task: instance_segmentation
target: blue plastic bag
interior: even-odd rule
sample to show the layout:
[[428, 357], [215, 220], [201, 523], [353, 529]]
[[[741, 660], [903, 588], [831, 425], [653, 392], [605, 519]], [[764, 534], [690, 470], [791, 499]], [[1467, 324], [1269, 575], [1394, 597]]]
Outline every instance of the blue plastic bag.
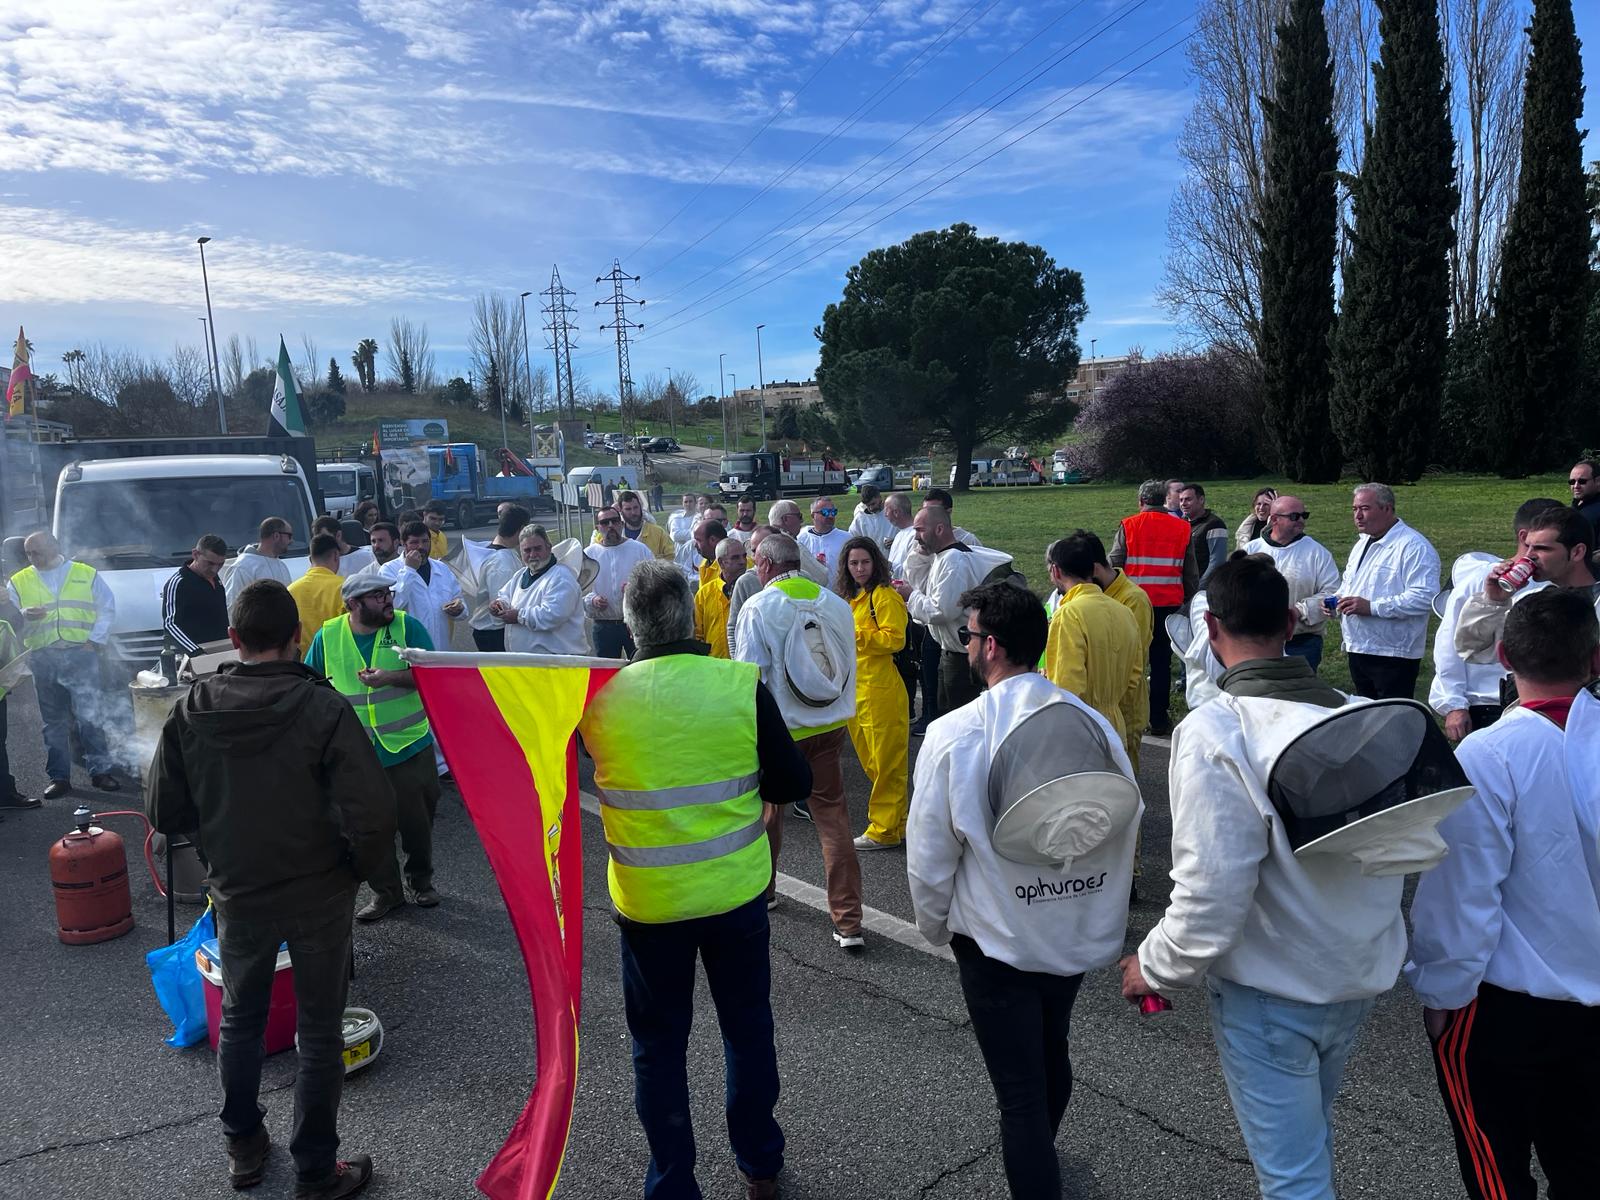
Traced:
[[208, 1029], [202, 980], [194, 958], [202, 943], [216, 936], [213, 910], [209, 905], [191, 929], [174, 943], [148, 952], [146, 957], [157, 999], [175, 1026], [173, 1034], [164, 1040], [170, 1046], [187, 1047], [207, 1038]]

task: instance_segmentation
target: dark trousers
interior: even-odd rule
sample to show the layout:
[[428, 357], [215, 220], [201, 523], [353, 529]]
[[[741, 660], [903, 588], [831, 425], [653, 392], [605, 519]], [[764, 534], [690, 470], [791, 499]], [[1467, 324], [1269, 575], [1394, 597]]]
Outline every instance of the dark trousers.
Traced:
[[634, 641], [624, 621], [618, 620], [597, 620], [592, 623], [592, 638], [595, 656], [604, 658], [631, 659], [635, 649]]
[[1353, 685], [1357, 694], [1366, 698], [1413, 698], [1420, 669], [1420, 660], [1350, 652], [1347, 656]]
[[[940, 714], [951, 712], [975, 699], [981, 694], [982, 687], [974, 677], [966, 653], [941, 650], [938, 675], [938, 704]], [[927, 641], [935, 642], [930, 633]]]
[[[433, 880], [432, 827], [440, 795], [439, 781], [432, 746], [399, 763], [384, 769], [396, 796], [396, 826], [405, 859], [405, 875], [414, 892], [430, 888]], [[377, 897], [389, 903], [402, 903], [405, 899], [398, 859], [392, 849], [368, 881]]]
[[692, 1021], [697, 953], [703, 965], [723, 1040], [725, 1064], [725, 1107], [728, 1135], [739, 1169], [754, 1179], [775, 1179], [783, 1165], [784, 1136], [773, 1114], [780, 1093], [770, 998], [769, 924], [764, 897], [759, 897], [729, 912], [709, 917], [654, 925], [620, 921], [621, 966], [626, 1018], [633, 1041], [636, 1110], [652, 1153], [643, 1191], [647, 1200], [699, 1200], [702, 1194], [694, 1176], [695, 1150], [690, 1108], [686, 1056]]
[[1594, 1194], [1600, 1163], [1592, 1128], [1595, 1109], [1600, 1100], [1600, 1008], [1534, 997], [1483, 984], [1474, 1003], [1455, 1012], [1434, 1048], [1436, 1074], [1455, 1137], [1460, 1169], [1467, 1193], [1474, 1200], [1535, 1200], [1538, 1190], [1529, 1168], [1534, 1150], [1548, 1182], [1549, 1200], [1569, 1200]]
[[85, 766], [91, 775], [108, 773], [114, 768], [105, 733], [119, 724], [115, 698], [103, 686], [97, 648], [86, 645], [35, 650], [30, 656], [46, 751], [46, 771], [51, 781], [71, 781], [71, 735], [74, 719]]
[[472, 633], [473, 640], [477, 649], [481, 652], [505, 653], [505, 633], [504, 628], [484, 630], [473, 628]]
[[921, 670], [920, 683], [922, 695], [921, 721], [923, 725], [941, 715], [942, 710], [939, 699], [940, 679], [940, 670], [942, 651], [935, 637], [926, 627], [921, 627], [923, 632], [921, 647]]
[[1170, 702], [1172, 686], [1172, 649], [1165, 622], [1167, 617], [1181, 611], [1181, 606], [1161, 606], [1153, 608], [1153, 624], [1148, 656], [1149, 682], [1149, 718], [1152, 729], [1166, 732], [1170, 730]]
[[1324, 640], [1321, 635], [1309, 635], [1290, 639], [1285, 645], [1285, 654], [1304, 658], [1313, 671], [1318, 671], [1323, 654]]
[[266, 1109], [258, 1102], [264, 1041], [279, 945], [286, 941], [292, 962], [297, 1010], [298, 1058], [290, 1150], [300, 1185], [319, 1186], [333, 1181], [338, 1144], [337, 1117], [344, 1079], [342, 1018], [347, 996], [355, 889], [353, 885], [306, 915], [268, 919], [238, 919], [217, 913], [223, 992], [217, 1063], [223, 1092], [222, 1125], [229, 1140], [250, 1137], [260, 1128]]
[[1082, 977], [1023, 971], [985, 955], [973, 940], [957, 933], [951, 944], [975, 1035], [995, 1092], [1000, 1115], [1003, 1162], [1010, 1191], [1015, 1200], [1043, 1200], [1060, 1197], [1062, 1181], [1054, 1142], [1071, 1095], [1073, 1078], [1069, 1053], [1069, 1022]]
[[[922, 666], [925, 642], [927, 638], [925, 627], [915, 622], [907, 622], [907, 646], [910, 658], [914, 666], [909, 671], [901, 670], [901, 676], [906, 688], [908, 704], [908, 717], [915, 717], [915, 702], [918, 686], [922, 676]], [[897, 660], [897, 669], [901, 666]]]
[[11, 796], [19, 794], [15, 779], [10, 770], [7, 744], [8, 722], [5, 696], [0, 695], [0, 789], [5, 789], [0, 795]]

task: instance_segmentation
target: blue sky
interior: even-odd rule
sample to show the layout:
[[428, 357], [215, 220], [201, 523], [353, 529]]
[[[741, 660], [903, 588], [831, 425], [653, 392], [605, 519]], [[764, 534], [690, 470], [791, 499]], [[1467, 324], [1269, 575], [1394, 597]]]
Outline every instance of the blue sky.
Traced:
[[[1140, 66], [1191, 28], [1184, 0], [797, 0], [539, 0], [509, 5], [469, 0], [97, 0], [57, 0], [0, 17], [0, 328], [26, 324], [40, 371], [59, 370], [62, 351], [100, 341], [163, 355], [179, 340], [198, 344], [204, 305], [194, 238], [205, 233], [218, 335], [255, 336], [264, 353], [281, 332], [298, 360], [303, 333], [346, 366], [357, 339], [383, 336], [392, 315], [426, 321], [444, 373], [465, 372], [470, 299], [482, 291], [542, 291], [557, 263], [579, 310], [577, 365], [602, 386], [616, 374], [595, 280], [619, 257], [645, 300], [633, 374], [689, 369], [714, 392], [720, 352], [741, 386], [756, 382], [755, 324], [762, 323], [766, 377], [807, 377], [817, 361], [813, 326], [865, 250], [962, 219], [990, 234], [1036, 242], [1084, 275], [1091, 312], [1080, 337], [1103, 355], [1170, 346], [1176, 333], [1152, 297], [1161, 277], [1169, 197], [1181, 170], [1173, 145], [1191, 99], [1181, 48]], [[1600, 39], [1600, 21], [1578, 5], [1580, 35]], [[1060, 118], [979, 162], [1053, 113]], [[530, 337], [542, 345], [530, 296]]]

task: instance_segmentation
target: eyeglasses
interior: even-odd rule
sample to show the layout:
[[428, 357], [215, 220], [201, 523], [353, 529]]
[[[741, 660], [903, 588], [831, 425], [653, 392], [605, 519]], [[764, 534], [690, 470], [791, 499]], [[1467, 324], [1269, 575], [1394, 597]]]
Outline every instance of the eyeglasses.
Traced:
[[835, 508], [821, 508], [814, 510], [813, 515], [819, 515], [829, 517], [836, 517], [838, 510]]
[[1274, 518], [1281, 518], [1293, 521], [1304, 521], [1308, 519], [1311, 514], [1307, 511], [1299, 512], [1288, 512], [1280, 514], [1272, 514]]
[[979, 630], [975, 631], [966, 626], [959, 626], [956, 631], [959, 642], [964, 646], [969, 645], [973, 638], [996, 637], [997, 643], [999, 639], [989, 631]]
[[364, 602], [370, 600], [376, 601], [382, 603], [387, 603], [392, 600], [392, 591], [388, 589], [385, 589], [366, 593], [359, 598]]
[[597, 521], [597, 525], [602, 526], [620, 524], [620, 518], [616, 517], [612, 518], [602, 518]]
[[1591, 483], [1593, 478], [1583, 477], [1577, 478], [1569, 478], [1569, 486], [1583, 486]]

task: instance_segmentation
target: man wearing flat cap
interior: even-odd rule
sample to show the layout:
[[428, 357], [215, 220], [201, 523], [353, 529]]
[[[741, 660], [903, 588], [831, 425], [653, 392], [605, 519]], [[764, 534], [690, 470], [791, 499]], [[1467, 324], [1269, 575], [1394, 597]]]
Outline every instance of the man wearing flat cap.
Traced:
[[[419, 907], [432, 908], [441, 902], [433, 886], [432, 827], [440, 792], [432, 751], [434, 741], [411, 671], [398, 652], [407, 648], [434, 650], [432, 639], [418, 620], [393, 606], [392, 580], [372, 569], [346, 579], [341, 590], [346, 612], [326, 622], [313, 638], [304, 662], [323, 674], [350, 703], [372, 743], [396, 796], [396, 822], [413, 900]], [[368, 876], [374, 897], [355, 914], [358, 921], [373, 922], [406, 903], [399, 863], [391, 847], [382, 864]]]

